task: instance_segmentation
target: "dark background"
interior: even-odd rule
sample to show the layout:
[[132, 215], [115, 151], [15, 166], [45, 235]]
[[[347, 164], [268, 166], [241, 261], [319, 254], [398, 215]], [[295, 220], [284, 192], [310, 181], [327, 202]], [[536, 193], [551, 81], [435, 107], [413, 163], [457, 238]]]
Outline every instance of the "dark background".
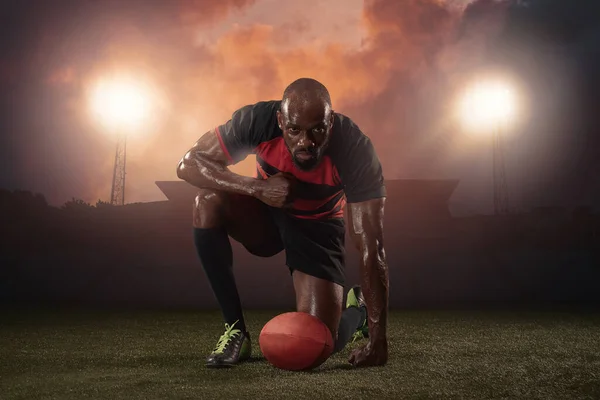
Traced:
[[[597, 306], [600, 301], [598, 286], [600, 275], [599, 216], [585, 206], [570, 210], [558, 207], [540, 207], [525, 213], [503, 216], [451, 217], [446, 202], [457, 183], [450, 181], [388, 181], [388, 203], [385, 226], [385, 244], [390, 273], [390, 303], [393, 308], [445, 308], [555, 306]], [[80, 201], [70, 201], [60, 209], [48, 206], [41, 195], [35, 196], [28, 192], [0, 192], [3, 227], [0, 299], [7, 304], [48, 304], [130, 307], [186, 307], [215, 308], [216, 304], [196, 257], [191, 236], [190, 211], [195, 189], [184, 182], [161, 182], [169, 201], [115, 206], [99, 203], [94, 206]], [[234, 241], [234, 269], [244, 305], [249, 308], [288, 308], [294, 306], [293, 285], [282, 254], [266, 259], [251, 256]], [[349, 286], [358, 283], [358, 253], [348, 245], [347, 282]]]

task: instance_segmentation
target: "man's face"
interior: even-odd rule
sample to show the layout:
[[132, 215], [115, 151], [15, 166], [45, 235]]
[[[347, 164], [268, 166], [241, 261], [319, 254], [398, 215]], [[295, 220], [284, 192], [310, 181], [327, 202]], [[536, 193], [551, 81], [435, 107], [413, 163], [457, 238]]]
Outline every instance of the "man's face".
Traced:
[[289, 152], [295, 165], [301, 170], [308, 171], [316, 167], [322, 159], [328, 144], [334, 119], [334, 114], [328, 105], [318, 101], [314, 102], [299, 102], [293, 101], [287, 101], [282, 104], [282, 110], [277, 112], [278, 123], [283, 132], [283, 137]]

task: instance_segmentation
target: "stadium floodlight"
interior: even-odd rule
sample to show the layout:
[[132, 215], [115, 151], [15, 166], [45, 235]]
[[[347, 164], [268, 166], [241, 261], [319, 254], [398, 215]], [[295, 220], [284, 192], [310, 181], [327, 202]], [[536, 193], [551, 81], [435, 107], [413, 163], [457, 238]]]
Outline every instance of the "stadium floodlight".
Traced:
[[144, 124], [149, 121], [152, 110], [152, 94], [148, 86], [141, 81], [133, 78], [111, 76], [104, 79], [97, 80], [90, 93], [90, 111], [98, 123], [110, 133], [117, 135], [117, 140], [110, 203], [114, 205], [125, 205], [126, 152], [127, 136], [141, 131]]
[[475, 81], [472, 85], [468, 86], [457, 104], [458, 116], [465, 132], [490, 135], [493, 142], [493, 201], [495, 214], [509, 214], [508, 186], [505, 168], [505, 158], [503, 142], [503, 137], [509, 126], [514, 123], [517, 116], [518, 100], [515, 87], [506, 81], [489, 79]]
[[141, 82], [128, 78], [109, 78], [104, 80], [99, 80], [93, 88], [91, 92], [90, 101], [91, 110], [97, 121], [111, 133], [127, 134], [140, 129], [145, 121], [147, 121], [151, 111], [151, 97], [149, 89]]
[[516, 117], [517, 105], [517, 98], [515, 90], [512, 86], [505, 82], [499, 81], [479, 81], [468, 87], [459, 101], [458, 106], [459, 116], [464, 129], [471, 132], [486, 133], [491, 133], [496, 130], [499, 126], [505, 126], [513, 122]]

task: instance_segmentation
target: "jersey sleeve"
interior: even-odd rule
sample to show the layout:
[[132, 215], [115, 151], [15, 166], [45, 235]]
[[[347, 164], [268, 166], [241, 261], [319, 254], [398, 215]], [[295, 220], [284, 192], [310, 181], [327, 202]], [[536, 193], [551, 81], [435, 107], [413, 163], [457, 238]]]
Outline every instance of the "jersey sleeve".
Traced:
[[229, 164], [235, 164], [246, 158], [261, 142], [265, 141], [269, 131], [269, 124], [275, 124], [276, 122], [271, 120], [273, 116], [273, 105], [266, 102], [263, 102], [245, 106], [235, 111], [227, 122], [216, 127], [215, 131], [223, 150], [229, 161]]
[[344, 190], [346, 197], [348, 203], [357, 203], [373, 199], [381, 198], [386, 196], [386, 191], [382, 167], [380, 161], [373, 145], [370, 139], [359, 130], [355, 135], [356, 140], [348, 141], [349, 148], [344, 158], [340, 171], [340, 177], [344, 186]]

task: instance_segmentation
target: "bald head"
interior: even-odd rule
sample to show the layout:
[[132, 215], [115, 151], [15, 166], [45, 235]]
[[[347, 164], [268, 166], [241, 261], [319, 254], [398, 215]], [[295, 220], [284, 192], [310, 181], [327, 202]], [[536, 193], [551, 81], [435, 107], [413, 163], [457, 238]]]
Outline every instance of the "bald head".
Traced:
[[299, 111], [303, 109], [318, 107], [322, 107], [327, 114], [329, 114], [331, 110], [331, 100], [330, 95], [327, 89], [323, 84], [316, 80], [311, 78], [300, 78], [293, 82], [285, 89], [282, 100], [281, 111], [286, 114], [288, 113], [291, 107], [295, 111]]
[[283, 132], [283, 137], [297, 167], [304, 170], [310, 170], [318, 165], [329, 143], [329, 138], [334, 119], [329, 92], [324, 85], [314, 79], [302, 78], [293, 82], [285, 89], [282, 100], [281, 109], [277, 114], [278, 123]]

